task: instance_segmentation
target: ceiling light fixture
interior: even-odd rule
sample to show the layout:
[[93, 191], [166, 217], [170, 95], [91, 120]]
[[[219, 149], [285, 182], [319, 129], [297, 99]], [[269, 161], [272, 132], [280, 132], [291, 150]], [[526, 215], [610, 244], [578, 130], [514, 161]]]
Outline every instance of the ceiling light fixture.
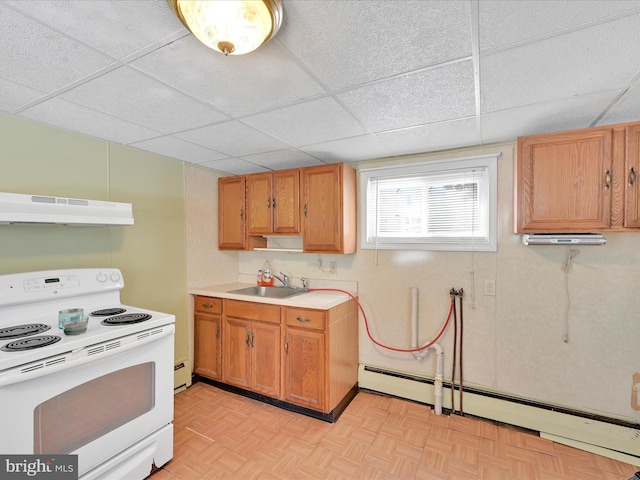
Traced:
[[282, 5], [282, 0], [167, 0], [170, 7], [185, 26], [203, 43], [209, 47], [226, 55], [239, 55], [248, 53], [255, 50], [270, 39], [275, 36], [281, 25], [283, 12]]

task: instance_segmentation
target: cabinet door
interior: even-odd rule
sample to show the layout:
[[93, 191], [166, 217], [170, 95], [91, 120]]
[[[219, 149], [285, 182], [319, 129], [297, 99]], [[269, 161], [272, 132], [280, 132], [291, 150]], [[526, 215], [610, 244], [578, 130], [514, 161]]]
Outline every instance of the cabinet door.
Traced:
[[517, 144], [516, 185], [516, 232], [588, 232], [608, 229], [610, 225], [612, 176], [612, 142], [613, 134], [611, 128], [593, 128], [588, 129], [518, 138]]
[[287, 328], [285, 338], [285, 363], [284, 400], [299, 405], [322, 411], [324, 410], [325, 385], [326, 381], [325, 374], [325, 338], [324, 333], [300, 329]]
[[250, 353], [251, 331], [251, 322], [233, 318], [225, 318], [223, 333], [223, 349], [224, 353], [223, 370], [223, 380], [230, 384], [245, 388], [251, 387], [251, 357]]
[[195, 365], [194, 372], [208, 378], [220, 380], [222, 378], [221, 373], [221, 317], [218, 315], [209, 315], [195, 314]]
[[640, 198], [638, 182], [640, 181], [640, 125], [634, 125], [626, 128], [626, 136], [625, 154], [626, 161], [624, 177], [625, 191], [625, 204], [624, 227], [640, 227]]
[[252, 322], [251, 338], [252, 388], [255, 391], [269, 396], [276, 397], [280, 397], [280, 340], [280, 326], [258, 322]]
[[245, 177], [224, 177], [219, 179], [218, 184], [218, 247], [222, 250], [242, 250], [246, 248], [245, 211]]
[[272, 204], [273, 210], [273, 232], [281, 234], [300, 234], [300, 170], [296, 169], [294, 170], [284, 170], [273, 173], [273, 189], [274, 199]]
[[247, 185], [247, 222], [248, 234], [253, 235], [257, 234], [259, 235], [272, 233], [273, 229], [272, 220], [272, 205], [273, 201], [272, 182], [272, 173], [251, 174], [246, 177]]
[[326, 165], [328, 166], [311, 167], [303, 169], [304, 201], [303, 209], [304, 217], [304, 233], [303, 242], [305, 252], [333, 252], [340, 253], [341, 247], [342, 226], [341, 207], [342, 203], [340, 192], [341, 179], [339, 165]]

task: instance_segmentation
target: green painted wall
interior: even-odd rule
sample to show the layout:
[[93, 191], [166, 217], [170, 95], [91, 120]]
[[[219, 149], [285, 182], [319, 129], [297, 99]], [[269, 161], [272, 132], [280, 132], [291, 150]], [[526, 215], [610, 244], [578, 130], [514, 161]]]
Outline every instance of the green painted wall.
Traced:
[[128, 202], [133, 204], [135, 225], [123, 227], [84, 227], [0, 225], [0, 274], [49, 269], [95, 267], [116, 267], [122, 270], [126, 283], [121, 295], [122, 302], [145, 308], [172, 313], [176, 316], [176, 362], [188, 359], [187, 323], [184, 162], [0, 113], [0, 191]]

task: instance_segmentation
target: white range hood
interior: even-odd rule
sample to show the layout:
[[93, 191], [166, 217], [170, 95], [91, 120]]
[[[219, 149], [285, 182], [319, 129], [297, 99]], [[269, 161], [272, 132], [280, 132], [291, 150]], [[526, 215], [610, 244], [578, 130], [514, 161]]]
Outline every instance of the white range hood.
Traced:
[[103, 226], [112, 225], [134, 225], [132, 204], [107, 201], [93, 200], [0, 192], [0, 224], [50, 224]]

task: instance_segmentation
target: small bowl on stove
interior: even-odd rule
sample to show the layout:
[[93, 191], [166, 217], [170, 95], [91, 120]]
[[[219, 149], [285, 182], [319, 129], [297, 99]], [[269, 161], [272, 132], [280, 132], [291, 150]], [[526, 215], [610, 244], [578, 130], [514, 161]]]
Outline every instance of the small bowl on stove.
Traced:
[[89, 317], [84, 315], [83, 309], [70, 309], [66, 310], [59, 311], [59, 320], [65, 335], [75, 335], [83, 333], [86, 331]]

